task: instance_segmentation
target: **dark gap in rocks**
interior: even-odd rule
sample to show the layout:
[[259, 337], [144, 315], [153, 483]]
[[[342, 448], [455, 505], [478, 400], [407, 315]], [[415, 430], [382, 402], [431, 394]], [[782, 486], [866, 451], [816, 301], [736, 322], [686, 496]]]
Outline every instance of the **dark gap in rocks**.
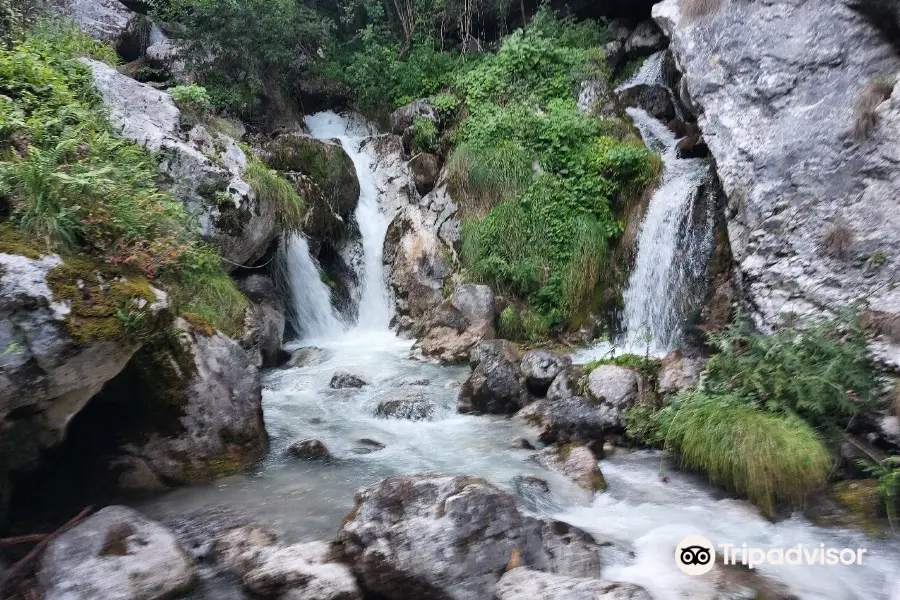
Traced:
[[847, 0], [847, 5], [863, 15], [896, 49], [900, 54], [900, 0]]
[[135, 25], [120, 38], [115, 47], [117, 54], [122, 58], [124, 63], [130, 63], [139, 59], [144, 56], [150, 44], [151, 33], [153, 26], [152, 22], [148, 17], [142, 16], [136, 20]]

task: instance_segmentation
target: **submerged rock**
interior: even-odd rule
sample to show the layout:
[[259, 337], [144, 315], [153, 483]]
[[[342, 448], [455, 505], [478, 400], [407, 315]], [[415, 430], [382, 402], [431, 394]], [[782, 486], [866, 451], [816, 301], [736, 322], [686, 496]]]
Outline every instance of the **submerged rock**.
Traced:
[[585, 446], [568, 444], [561, 446], [551, 446], [539, 452], [537, 456], [539, 462], [548, 468], [558, 471], [574, 481], [583, 488], [591, 492], [604, 491], [607, 487], [606, 482], [599, 468], [597, 459], [593, 452]]
[[327, 448], [321, 441], [313, 439], [304, 439], [293, 442], [287, 449], [286, 453], [295, 458], [311, 460], [321, 460], [333, 457]]
[[472, 352], [472, 362], [474, 369], [468, 380], [461, 386], [458, 396], [458, 409], [460, 413], [489, 414], [511, 414], [522, 408], [529, 401], [520, 372], [519, 362], [521, 357], [515, 345], [506, 340], [481, 341]]
[[431, 419], [436, 408], [434, 403], [426, 398], [422, 392], [401, 392], [381, 401], [378, 405], [375, 412], [376, 417], [385, 418], [406, 419], [415, 421]]
[[358, 376], [348, 372], [338, 371], [332, 377], [329, 383], [329, 388], [336, 389], [361, 388], [369, 384], [370, 383]]
[[644, 589], [633, 584], [595, 579], [568, 577], [521, 568], [517, 568], [509, 571], [501, 578], [497, 586], [495, 596], [496, 600], [652, 600], [652, 596]]
[[313, 347], [308, 347], [295, 350], [285, 366], [292, 367], [303, 367], [323, 363], [327, 358], [325, 351], [319, 348]]
[[456, 600], [481, 600], [492, 597], [496, 584], [507, 565], [514, 561], [528, 567], [579, 576], [600, 573], [600, 549], [587, 534], [564, 524], [525, 516], [517, 509], [514, 497], [483, 481], [468, 477], [453, 477], [425, 474], [391, 477], [357, 494], [356, 505], [339, 532], [335, 547], [368, 592], [390, 600], [407, 600], [411, 598], [444, 598]]
[[52, 600], [165, 600], [188, 592], [195, 580], [195, 571], [191, 561], [172, 535], [160, 525], [125, 507], [111, 506], [100, 511], [50, 542], [41, 560], [37, 577], [44, 591], [43, 599]]
[[362, 438], [356, 441], [357, 445], [350, 450], [357, 454], [368, 454], [376, 452], [385, 448], [385, 444], [369, 438]]

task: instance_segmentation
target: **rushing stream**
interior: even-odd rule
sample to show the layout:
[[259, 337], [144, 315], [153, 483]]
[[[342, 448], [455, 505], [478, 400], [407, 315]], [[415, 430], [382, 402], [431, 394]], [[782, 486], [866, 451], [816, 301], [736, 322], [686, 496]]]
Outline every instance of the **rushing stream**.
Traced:
[[[867, 561], [861, 566], [766, 568], [765, 572], [785, 583], [803, 600], [896, 600], [890, 593], [900, 572], [900, 545], [850, 531], [817, 528], [799, 516], [773, 525], [746, 502], [721, 497], [701, 480], [666, 468], [667, 483], [659, 477], [660, 459], [657, 453], [620, 451], [600, 463], [611, 489], [592, 500], [562, 476], [545, 470], [533, 460], [534, 452], [513, 448], [513, 437], [535, 435], [523, 425], [507, 418], [461, 415], [456, 412], [456, 390], [468, 374], [468, 368], [431, 365], [410, 359], [411, 341], [400, 339], [387, 327], [391, 311], [380, 255], [389, 217], [380, 210], [371, 157], [358, 149], [364, 129], [332, 113], [321, 113], [306, 119], [314, 136], [339, 139], [356, 164], [362, 189], [357, 215], [364, 251], [358, 323], [349, 327], [339, 322], [322, 296], [326, 294], [304, 240], [298, 238], [290, 243], [292, 285], [297, 302], [318, 304], [303, 307], [295, 314], [307, 320], [305, 339], [290, 347], [318, 347], [318, 359], [307, 366], [274, 370], [265, 374], [263, 395], [266, 424], [271, 440], [271, 451], [255, 472], [178, 490], [141, 507], [151, 515], [171, 523], [188, 514], [228, 507], [297, 541], [332, 538], [352, 505], [355, 491], [392, 474], [426, 472], [480, 476], [513, 492], [515, 476], [534, 474], [549, 481], [555, 500], [538, 506], [523, 500], [523, 507], [550, 514], [588, 530], [600, 540], [616, 542], [634, 552], [634, 559], [604, 566], [602, 577], [635, 582], [647, 588], [656, 600], [713, 597], [700, 581], [678, 572], [672, 555], [676, 543], [688, 535], [704, 535], [716, 543], [746, 543], [763, 547], [803, 544], [868, 548]], [[374, 411], [383, 399], [419, 396], [436, 404], [433, 418], [423, 421], [375, 418]], [[335, 458], [329, 462], [303, 461], [286, 457], [284, 451], [292, 440], [314, 438], [324, 442]], [[237, 585], [208, 580], [192, 599], [225, 600], [244, 598]], [[348, 371], [371, 383], [360, 389], [329, 389], [329, 381], [336, 371]]]

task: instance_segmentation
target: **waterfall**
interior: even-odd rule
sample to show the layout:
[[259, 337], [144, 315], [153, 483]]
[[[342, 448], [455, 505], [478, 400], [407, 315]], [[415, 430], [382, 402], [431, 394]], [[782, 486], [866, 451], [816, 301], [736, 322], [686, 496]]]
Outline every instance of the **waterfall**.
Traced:
[[[707, 261], [713, 241], [714, 227], [714, 195], [707, 193], [705, 198], [699, 198], [704, 178], [708, 176], [707, 162], [702, 159], [677, 159], [676, 154], [676, 139], [667, 127], [640, 109], [630, 108], [628, 112], [649, 148], [660, 151], [665, 165], [662, 182], [651, 199], [640, 230], [636, 260], [624, 297], [624, 346], [634, 349], [647, 349], [654, 354], [665, 354], [679, 342], [684, 321], [695, 304], [696, 288], [701, 288]], [[695, 214], [695, 207], [700, 210], [700, 215]]]
[[384, 330], [388, 328], [392, 313], [390, 297], [387, 290], [383, 262], [383, 244], [390, 221], [379, 207], [379, 192], [375, 182], [373, 170], [374, 158], [360, 148], [363, 140], [373, 133], [365, 124], [328, 111], [305, 117], [312, 136], [321, 139], [337, 139], [353, 161], [360, 184], [360, 197], [354, 216], [360, 232], [363, 251], [361, 282], [359, 292], [359, 311], [355, 328], [369, 330]]
[[319, 268], [310, 253], [307, 239], [301, 234], [294, 234], [284, 244], [281, 251], [283, 267], [290, 283], [290, 301], [287, 307], [287, 315], [294, 330], [306, 338], [330, 337], [339, 334], [343, 329], [343, 325], [337, 316], [332, 306], [330, 290], [322, 281]]

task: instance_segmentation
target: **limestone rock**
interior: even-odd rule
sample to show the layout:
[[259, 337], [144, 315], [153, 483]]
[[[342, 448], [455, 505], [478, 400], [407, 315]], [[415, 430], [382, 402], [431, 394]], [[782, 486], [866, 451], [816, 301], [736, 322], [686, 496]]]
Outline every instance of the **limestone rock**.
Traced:
[[607, 430], [619, 429], [623, 427], [622, 414], [637, 403], [640, 399], [644, 384], [641, 375], [635, 370], [613, 365], [601, 365], [593, 370], [588, 377], [588, 391], [608, 417]]
[[129, 38], [137, 34], [141, 15], [127, 8], [118, 0], [56, 0], [64, 14], [68, 15], [83, 31], [98, 41], [110, 43], [114, 48]]
[[524, 379], [521, 374], [519, 363], [521, 357], [515, 345], [506, 340], [489, 340], [478, 343], [472, 353], [473, 372], [467, 381], [461, 386], [458, 396], [458, 410], [462, 413], [489, 414], [511, 414], [522, 408], [529, 401], [524, 386]]
[[434, 403], [426, 397], [424, 391], [413, 388], [411, 389], [403, 389], [390, 393], [380, 400], [375, 412], [375, 417], [417, 420], [426, 420], [432, 417], [436, 408]]
[[313, 439], [303, 439], [293, 442], [287, 449], [287, 454], [295, 458], [311, 460], [319, 460], [332, 458], [332, 456], [325, 445], [321, 441]]
[[278, 233], [277, 207], [258, 197], [244, 177], [248, 160], [235, 140], [222, 134], [212, 134], [201, 125], [195, 125], [186, 133], [182, 131], [181, 113], [169, 94], [125, 76], [112, 67], [97, 61], [82, 59], [92, 72], [94, 84], [108, 110], [111, 123], [120, 130], [122, 136], [161, 154], [160, 170], [168, 179], [168, 185], [174, 194], [198, 220], [201, 234], [217, 247], [230, 268], [251, 263], [260, 258]]
[[495, 304], [493, 292], [487, 285], [464, 284], [456, 287], [451, 298], [447, 299], [437, 309], [429, 321], [427, 333], [415, 346], [426, 356], [436, 358], [442, 362], [454, 363], [464, 361], [475, 344], [483, 340], [493, 339], [495, 334], [494, 322], [495, 312]]
[[[391, 477], [357, 494], [355, 507], [342, 526], [336, 542], [336, 549], [368, 592], [390, 600], [414, 598], [445, 598], [455, 600], [481, 600], [492, 597], [494, 587], [508, 564], [514, 559], [523, 566], [571, 575], [586, 575], [585, 571], [600, 572], [600, 549], [586, 533], [561, 523], [524, 516], [517, 508], [513, 496], [479, 479], [424, 474]], [[549, 548], [564, 549], [568, 549], [555, 558]]]
[[558, 374], [572, 365], [571, 356], [557, 354], [547, 350], [534, 350], [526, 353], [522, 358], [520, 366], [522, 374], [525, 378], [525, 383], [530, 392], [538, 396], [545, 396], [550, 386]]
[[440, 165], [437, 157], [433, 154], [424, 152], [420, 152], [411, 158], [409, 162], [414, 179], [415, 186], [420, 195], [424, 196], [433, 190], [438, 180], [440, 173]]
[[47, 600], [163, 600], [183, 594], [191, 588], [195, 579], [195, 570], [187, 555], [171, 534], [158, 524], [125, 507], [111, 506], [100, 511], [52, 541], [43, 555], [37, 575]]
[[597, 459], [591, 451], [585, 446], [579, 446], [570, 444], [562, 446], [551, 446], [539, 452], [537, 456], [539, 462], [548, 468], [558, 471], [574, 481], [580, 486], [591, 492], [604, 491], [606, 487], [606, 482], [597, 464]]
[[272, 367], [284, 362], [283, 341], [286, 322], [284, 303], [275, 288], [275, 284], [270, 277], [258, 273], [239, 280], [238, 286], [251, 302], [251, 309], [248, 313], [242, 346], [249, 351], [258, 353], [260, 367]]
[[333, 389], [362, 388], [370, 383], [358, 376], [348, 372], [339, 371], [334, 373], [329, 383], [329, 387]]
[[[896, 316], [900, 305], [900, 289], [890, 284], [900, 275], [900, 256], [888, 250], [900, 245], [900, 211], [896, 210], [900, 175], [895, 166], [900, 128], [900, 92], [873, 109], [871, 132], [861, 140], [854, 136], [856, 100], [873, 79], [900, 70], [900, 56], [869, 20], [844, 2], [725, 2], [717, 12], [700, 19], [686, 19], [680, 10], [681, 0], [666, 0], [655, 5], [652, 14], [670, 39], [670, 43], [728, 200], [728, 233], [745, 310], [764, 332], [776, 327], [788, 316], [793, 319], [811, 316], [864, 299], [871, 309]], [[827, 238], [842, 226], [855, 240], [844, 258], [828, 255]], [[900, 365], [900, 341], [882, 333], [884, 359]]]
[[652, 600], [650, 594], [640, 587], [632, 584], [595, 579], [566, 577], [518, 567], [508, 572], [500, 579], [495, 594], [496, 600]]

